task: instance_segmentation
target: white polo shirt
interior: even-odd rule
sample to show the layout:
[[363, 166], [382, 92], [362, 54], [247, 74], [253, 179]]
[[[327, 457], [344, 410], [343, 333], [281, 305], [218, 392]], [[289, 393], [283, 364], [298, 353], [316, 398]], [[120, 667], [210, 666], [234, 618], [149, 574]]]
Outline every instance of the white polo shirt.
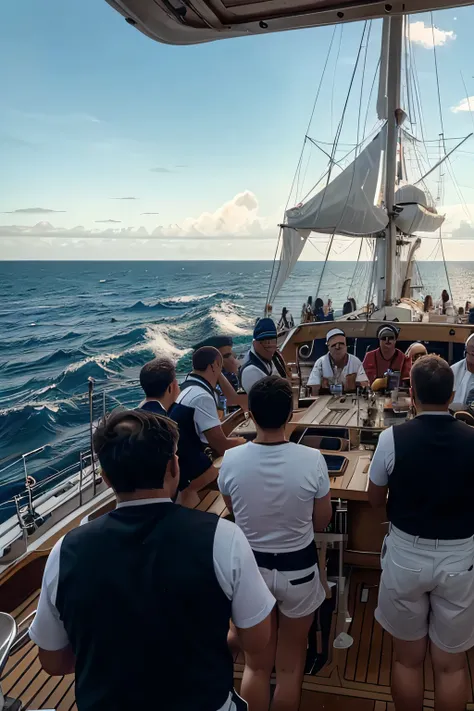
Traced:
[[326, 461], [320, 451], [290, 442], [272, 445], [249, 443], [226, 451], [218, 478], [218, 486], [223, 495], [230, 496], [236, 523], [242, 530], [254, 551], [275, 552], [291, 552], [301, 550], [310, 544], [314, 536], [312, 517], [315, 499], [324, 497], [331, 490]]
[[[260, 573], [250, 546], [241, 530], [233, 523], [224, 519], [219, 519], [216, 530], [213, 552], [214, 568], [217, 580], [228, 599], [232, 601], [232, 620], [236, 626], [244, 629], [256, 626], [269, 615], [274, 606], [275, 601]], [[44, 572], [40, 597], [37, 612], [29, 631], [30, 638], [42, 649], [50, 651], [61, 650], [69, 644], [69, 640], [55, 604], [58, 586], [61, 544], [62, 538], [54, 546], [48, 558]], [[150, 504], [171, 503], [171, 499], [145, 499], [118, 503], [117, 508]], [[235, 707], [230, 697], [218, 711], [230, 711]]]
[[255, 351], [253, 344], [250, 350], [257, 359], [261, 362], [265, 372], [253, 364], [247, 365], [242, 372], [241, 379], [242, 388], [244, 389], [246, 393], [249, 393], [252, 386], [264, 378], [271, 375], [277, 375], [279, 374], [273, 362], [266, 361], [258, 356]]
[[454, 398], [454, 402], [469, 405], [474, 402], [474, 373], [471, 373], [467, 368], [466, 358], [451, 366], [454, 376], [454, 385], [453, 389], [455, 393]]
[[323, 378], [327, 379], [330, 385], [335, 384], [344, 384], [346, 376], [356, 373], [356, 382], [360, 383], [366, 381], [368, 382], [368, 378], [363, 367], [362, 363], [358, 357], [348, 353], [348, 360], [345, 366], [341, 369], [333, 366], [329, 354], [325, 354], [316, 361], [313, 367], [307, 382], [307, 386], [317, 385], [321, 385]]
[[[194, 421], [196, 432], [202, 443], [209, 444], [204, 434], [208, 430], [221, 425], [221, 422], [218, 415], [217, 402], [215, 398], [209, 392], [199, 385], [193, 385], [180, 393], [176, 402], [194, 409]], [[185, 382], [193, 381], [192, 376], [189, 376]]]

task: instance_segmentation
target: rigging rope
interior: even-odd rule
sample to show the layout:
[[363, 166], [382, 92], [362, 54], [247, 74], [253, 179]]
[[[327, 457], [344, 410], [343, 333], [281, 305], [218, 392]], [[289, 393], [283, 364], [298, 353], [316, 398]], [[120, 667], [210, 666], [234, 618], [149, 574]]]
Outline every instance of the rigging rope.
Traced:
[[[335, 138], [334, 146], [331, 152], [331, 160], [334, 159], [338, 141], [341, 134], [345, 118], [345, 115], [358, 67], [368, 23], [365, 21], [357, 55], [342, 114], [339, 123]], [[318, 297], [325, 271], [329, 255], [334, 239], [337, 230], [343, 219], [352, 189], [353, 183], [355, 176], [355, 163], [358, 154], [356, 146], [356, 154], [354, 160], [354, 169], [352, 173], [351, 181], [345, 203], [338, 223], [332, 233], [322, 271], [319, 280], [315, 298]], [[316, 218], [317, 219], [323, 204], [330, 179], [332, 168], [332, 162], [328, 172], [328, 177]], [[359, 101], [359, 106], [357, 126], [357, 145], [359, 145], [360, 133], [361, 111], [361, 101]], [[368, 40], [365, 46], [365, 61], [367, 56], [368, 44]], [[370, 29], [367, 35], [370, 36]], [[362, 85], [361, 92], [363, 87], [363, 78]]]
[[[287, 201], [285, 207], [284, 214], [286, 213], [298, 174], [300, 169], [306, 142], [306, 136], [309, 132], [319, 96], [332, 48], [337, 27], [335, 24], [333, 31], [328, 51], [321, 76], [315, 99], [313, 105], [301, 150], [300, 155], [291, 186]], [[280, 227], [270, 278], [268, 287], [266, 303], [268, 304], [270, 296], [278, 251], [281, 240], [282, 231], [282, 227]], [[281, 264], [280, 262], [276, 278], [278, 278], [279, 271]]]

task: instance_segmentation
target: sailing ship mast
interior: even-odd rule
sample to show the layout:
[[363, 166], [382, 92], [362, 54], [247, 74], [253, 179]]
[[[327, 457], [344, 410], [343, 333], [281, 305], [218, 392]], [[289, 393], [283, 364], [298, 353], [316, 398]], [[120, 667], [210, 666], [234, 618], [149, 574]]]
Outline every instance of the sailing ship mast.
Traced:
[[[402, 115], [400, 108], [400, 93], [402, 49], [404, 18], [399, 15], [383, 19], [388, 27], [388, 42], [386, 47], [382, 47], [382, 52], [388, 52], [387, 93], [387, 134], [385, 172], [385, 204], [389, 220], [385, 232], [385, 305], [391, 305], [394, 298], [394, 275], [396, 255], [397, 230], [394, 213], [397, 164], [397, 152], [399, 137], [400, 120]], [[386, 32], [381, 35], [385, 38]], [[383, 82], [384, 77], [380, 75]]]

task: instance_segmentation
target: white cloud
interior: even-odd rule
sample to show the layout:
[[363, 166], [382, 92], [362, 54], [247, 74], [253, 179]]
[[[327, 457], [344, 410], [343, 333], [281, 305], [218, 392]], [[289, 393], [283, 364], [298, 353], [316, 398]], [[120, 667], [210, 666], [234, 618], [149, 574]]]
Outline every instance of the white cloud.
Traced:
[[453, 113], [464, 112], [470, 112], [474, 110], [474, 96], [470, 96], [463, 99], [455, 106], [450, 108]]
[[409, 30], [407, 24], [407, 33], [412, 43], [418, 44], [423, 47], [429, 49], [433, 48], [433, 46], [443, 46], [449, 41], [456, 39], [455, 31], [445, 31], [435, 27], [432, 29], [431, 25], [427, 25], [422, 21], [417, 21], [409, 24]]

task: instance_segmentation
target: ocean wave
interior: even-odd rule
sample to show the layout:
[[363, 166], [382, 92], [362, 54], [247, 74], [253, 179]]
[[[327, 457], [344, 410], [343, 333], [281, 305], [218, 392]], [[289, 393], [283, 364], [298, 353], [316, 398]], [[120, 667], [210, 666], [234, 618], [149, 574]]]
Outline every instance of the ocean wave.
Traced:
[[154, 303], [148, 304], [140, 300], [135, 303], [131, 306], [125, 308], [126, 311], [144, 311], [164, 309], [176, 309], [191, 308], [210, 300], [218, 300], [239, 298], [243, 295], [236, 293], [236, 294], [224, 292], [214, 292], [214, 293], [199, 295], [191, 295], [171, 297], [159, 300]]
[[26, 337], [22, 339], [11, 340], [3, 339], [0, 343], [0, 352], [18, 349], [30, 349], [36, 347], [41, 347], [50, 343], [53, 343], [83, 338], [82, 334], [74, 331], [71, 331], [63, 335], [37, 336]]

